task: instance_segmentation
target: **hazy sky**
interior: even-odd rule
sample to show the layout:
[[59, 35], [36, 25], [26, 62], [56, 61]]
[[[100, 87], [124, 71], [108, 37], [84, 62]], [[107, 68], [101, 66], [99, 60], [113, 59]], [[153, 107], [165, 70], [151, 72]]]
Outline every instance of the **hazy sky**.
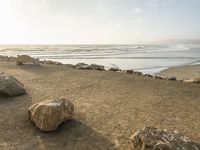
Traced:
[[181, 38], [191, 38], [195, 39], [200, 38], [200, 0], [0, 0], [0, 44], [7, 44], [64, 44], [127, 44], [152, 41], [157, 40]]

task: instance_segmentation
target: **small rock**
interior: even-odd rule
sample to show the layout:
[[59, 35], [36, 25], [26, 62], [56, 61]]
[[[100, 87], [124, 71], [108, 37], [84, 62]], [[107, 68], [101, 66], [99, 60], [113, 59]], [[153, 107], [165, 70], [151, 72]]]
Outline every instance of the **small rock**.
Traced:
[[68, 120], [72, 118], [72, 116], [74, 109], [74, 105], [68, 100], [63, 98], [61, 99], [57, 99], [50, 101], [48, 101], [37, 103], [31, 106], [28, 111], [29, 111], [29, 115], [31, 120], [36, 126], [38, 128], [43, 131], [52, 131], [57, 129], [59, 125]]
[[145, 74], [144, 76], [149, 77], [153, 77], [153, 76], [149, 74]]
[[74, 66], [78, 69], [84, 69], [82, 70], [87, 69], [93, 69], [87, 64], [83, 63], [79, 63]]
[[55, 64], [53, 61], [49, 60], [45, 60], [45, 64]]
[[64, 65], [68, 68], [75, 68], [75, 65], [70, 64], [66, 64]]
[[194, 78], [193, 81], [195, 83], [200, 83], [200, 78]]
[[134, 71], [134, 74], [141, 76], [142, 74], [142, 72], [136, 71]]
[[7, 97], [17, 96], [25, 93], [24, 85], [20, 82], [13, 76], [3, 73], [0, 73], [0, 95], [3, 96], [9, 96]]
[[115, 71], [113, 72], [120, 71], [120, 69], [118, 68], [111, 67], [109, 70], [110, 71]]
[[177, 80], [176, 77], [168, 77], [167, 80], [173, 80], [173, 81]]
[[152, 77], [155, 79], [163, 79], [163, 77], [156, 75]]
[[126, 70], [126, 73], [131, 74], [135, 73], [134, 72], [134, 70]]
[[104, 67], [105, 66], [95, 64], [91, 64], [90, 67], [94, 70], [105, 70]]
[[41, 65], [42, 64], [45, 64], [45, 60], [40, 60]]
[[193, 79], [185, 79], [187, 80], [183, 80], [183, 82], [188, 83], [192, 83], [193, 81]]
[[186, 137], [174, 131], [175, 132], [170, 132], [166, 130], [162, 130], [157, 128], [151, 127], [145, 127], [144, 129], [140, 130], [137, 131], [131, 138], [132, 142], [133, 150], [200, 150], [200, 144], [194, 142], [190, 140]]
[[17, 57], [10, 56], [10, 60], [11, 62], [15, 62], [17, 58]]
[[63, 63], [59, 62], [55, 62], [56, 65], [63, 65]]

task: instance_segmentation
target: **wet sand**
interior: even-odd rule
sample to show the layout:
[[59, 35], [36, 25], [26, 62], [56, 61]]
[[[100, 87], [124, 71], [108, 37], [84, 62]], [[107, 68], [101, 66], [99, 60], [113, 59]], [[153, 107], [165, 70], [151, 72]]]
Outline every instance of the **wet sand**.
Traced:
[[196, 78], [200, 78], [200, 65], [189, 65], [187, 66], [173, 67], [165, 70], [158, 74], [164, 77], [177, 77], [177, 79], [184, 80]]
[[[140, 76], [133, 74], [120, 73], [116, 72], [87, 70], [80, 70], [67, 67], [63, 65], [40, 65], [42, 66], [26, 65], [18, 66], [11, 62], [9, 63], [0, 62], [0, 71], [13, 75], [25, 85], [27, 95], [10, 98], [0, 98], [0, 149], [5, 150], [81, 150], [96, 150], [113, 149], [126, 150], [130, 148], [130, 141], [129, 137], [135, 132], [145, 126], [152, 126], [164, 129], [175, 130], [183, 134], [196, 142], [200, 142], [200, 84], [189, 83], [185, 83], [178, 81], [171, 81], [156, 79], [150, 77]], [[38, 130], [29, 120], [27, 111], [28, 107], [37, 102], [55, 98], [56, 97], [66, 97], [74, 103], [75, 107], [75, 112], [72, 120], [65, 122], [57, 131], [49, 133], [45, 133]]]

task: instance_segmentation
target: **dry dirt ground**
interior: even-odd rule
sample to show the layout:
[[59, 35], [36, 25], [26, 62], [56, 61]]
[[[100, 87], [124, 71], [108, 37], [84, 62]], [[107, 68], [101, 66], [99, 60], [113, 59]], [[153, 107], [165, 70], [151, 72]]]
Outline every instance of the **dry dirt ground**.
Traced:
[[[129, 137], [137, 130], [147, 126], [152, 126], [164, 129], [175, 130], [187, 136], [195, 141], [200, 142], [200, 84], [188, 83], [184, 83], [177, 81], [171, 81], [149, 78], [151, 77], [140, 77], [136, 75], [105, 71], [96, 71], [72, 69], [64, 66], [48, 65], [35, 66], [33, 65], [27, 65], [17, 66], [12, 63], [4, 63], [0, 62], [0, 71], [13, 75], [25, 85], [26, 91], [25, 95], [12, 98], [0, 98], [0, 150], [103, 150], [116, 149], [125, 150], [130, 149], [130, 141]], [[37, 102], [55, 98], [56, 97], [66, 97], [74, 103], [75, 109], [73, 119], [64, 123], [58, 130], [50, 133], [45, 133], [38, 130], [29, 120], [27, 111], [28, 107]]]

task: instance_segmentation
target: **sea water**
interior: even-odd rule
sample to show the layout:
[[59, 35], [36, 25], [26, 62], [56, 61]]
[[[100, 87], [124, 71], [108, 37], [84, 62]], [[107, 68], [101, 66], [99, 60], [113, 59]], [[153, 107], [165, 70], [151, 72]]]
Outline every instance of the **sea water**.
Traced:
[[183, 45], [178, 44], [168, 45], [161, 45], [155, 44], [157, 45], [0, 45], [0, 55], [8, 56], [27, 55], [37, 58], [41, 60], [51, 60], [64, 63], [65, 64], [75, 64], [81, 62], [90, 64], [93, 63], [103, 65], [107, 68], [114, 67], [118, 67], [123, 70], [132, 69], [146, 73], [153, 74], [170, 67], [177, 66], [199, 63], [200, 61], [200, 45]]

